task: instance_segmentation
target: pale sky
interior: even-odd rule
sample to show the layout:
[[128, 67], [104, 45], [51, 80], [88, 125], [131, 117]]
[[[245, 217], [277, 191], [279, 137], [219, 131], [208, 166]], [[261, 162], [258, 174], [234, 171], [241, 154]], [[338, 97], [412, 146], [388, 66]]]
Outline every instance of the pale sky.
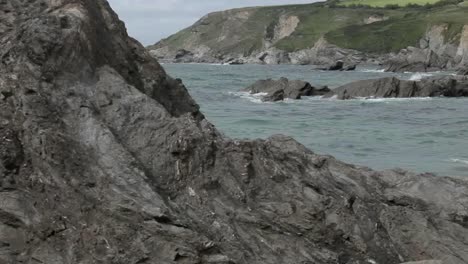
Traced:
[[169, 36], [178, 31], [191, 25], [204, 15], [210, 12], [224, 10], [232, 8], [251, 6], [277, 5], [290, 4], [299, 4], [315, 2], [319, 0], [108, 0], [114, 10], [118, 13], [120, 18], [125, 22], [130, 35], [137, 39], [145, 45], [153, 44], [161, 39]]

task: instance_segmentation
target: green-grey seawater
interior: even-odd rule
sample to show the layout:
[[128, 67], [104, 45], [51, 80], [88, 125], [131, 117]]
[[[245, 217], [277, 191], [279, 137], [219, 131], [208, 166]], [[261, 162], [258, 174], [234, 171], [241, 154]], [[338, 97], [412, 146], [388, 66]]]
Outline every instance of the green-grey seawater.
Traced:
[[233, 66], [188, 64], [165, 64], [165, 69], [174, 77], [182, 79], [208, 119], [227, 135], [234, 138], [266, 138], [274, 134], [284, 134], [293, 137], [319, 154], [329, 154], [346, 162], [367, 166], [376, 169], [404, 168], [417, 172], [432, 172], [442, 175], [468, 176], [468, 98], [440, 98], [388, 99], [353, 100], [343, 101], [314, 97], [275, 103], [264, 103], [257, 97], [237, 91], [260, 79], [284, 77], [308, 81], [317, 85], [327, 85], [332, 88], [356, 80], [394, 76], [404, 79], [418, 79], [427, 75], [446, 74], [442, 73], [425, 74], [413, 73], [397, 74], [381, 72], [377, 70], [361, 68], [354, 72], [330, 72], [314, 71], [311, 66], [301, 66], [285, 65], [278, 66], [246, 65]]

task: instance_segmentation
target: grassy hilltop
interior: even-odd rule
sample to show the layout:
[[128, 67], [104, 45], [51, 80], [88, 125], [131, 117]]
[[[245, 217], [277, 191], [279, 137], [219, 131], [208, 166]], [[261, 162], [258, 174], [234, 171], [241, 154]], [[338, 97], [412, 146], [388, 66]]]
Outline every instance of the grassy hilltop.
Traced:
[[[164, 47], [171, 49], [191, 48], [201, 46], [205, 46], [221, 54], [240, 54], [249, 55], [265, 47], [265, 42], [269, 41], [273, 47], [290, 52], [313, 47], [322, 36], [330, 43], [335, 44], [340, 47], [375, 53], [386, 53], [399, 50], [408, 46], [416, 45], [430, 26], [444, 24], [449, 27], [446, 33], [446, 41], [457, 43], [460, 38], [460, 33], [464, 25], [468, 24], [468, 5], [455, 0], [446, 0], [442, 3], [435, 0], [351, 0], [339, 1], [333, 0], [325, 2], [309, 4], [266, 7], [245, 8], [213, 13], [206, 16], [192, 26], [177, 33], [149, 48], [154, 49]], [[274, 39], [275, 30], [282, 17], [293, 17], [297, 18], [299, 22], [292, 33], [280, 39]], [[368, 22], [369, 17], [381, 17], [382, 21]]]

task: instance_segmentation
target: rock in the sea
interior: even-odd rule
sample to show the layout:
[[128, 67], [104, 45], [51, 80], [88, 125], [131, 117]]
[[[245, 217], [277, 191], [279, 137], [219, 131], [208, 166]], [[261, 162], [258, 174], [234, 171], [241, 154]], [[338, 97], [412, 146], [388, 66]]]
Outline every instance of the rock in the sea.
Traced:
[[243, 65], [244, 63], [245, 62], [241, 59], [229, 58], [231, 59], [226, 60], [224, 63], [224, 64], [233, 65]]
[[285, 99], [301, 99], [302, 96], [318, 96], [326, 94], [331, 90], [327, 87], [316, 87], [307, 82], [298, 80], [289, 80], [283, 77], [278, 80], [266, 79], [268, 80], [260, 80], [256, 82], [250, 86], [242, 90], [249, 93], [254, 94], [264, 93], [265, 94], [262, 98], [263, 101], [281, 101]]
[[428, 66], [425, 62], [420, 62], [410, 63], [406, 61], [397, 61], [393, 60], [385, 63], [385, 71], [388, 72], [427, 72], [428, 70]]
[[342, 61], [336, 61], [335, 63], [327, 67], [324, 67], [318, 68], [319, 70], [332, 71], [354, 71], [356, 68], [356, 64], [348, 65], [345, 66], [345, 63]]
[[342, 61], [337, 61], [336, 63], [328, 67], [328, 70], [331, 71], [338, 71], [342, 70], [344, 66], [344, 62]]
[[356, 70], [356, 67], [358, 66], [354, 65], [350, 65], [345, 67], [344, 66], [343, 71], [352, 71]]
[[50, 264], [207, 263], [255, 264], [272, 263], [369, 263], [390, 264], [427, 259], [443, 259], [445, 263], [458, 264], [468, 263], [468, 210], [468, 182], [466, 178], [444, 177], [428, 174], [418, 175], [399, 170], [380, 172], [343, 163], [329, 156], [317, 155], [289, 137], [276, 136], [263, 140], [248, 141], [227, 139], [205, 119], [181, 82], [171, 78], [140, 44], [127, 35], [124, 25], [105, 0], [73, 0], [35, 1], [1, 0], [0, 5], [0, 28], [4, 29], [0, 39], [0, 252], [0, 263], [45, 263]]
[[[454, 62], [449, 61], [450, 56], [444, 53], [447, 50], [454, 49], [447, 46], [446, 50], [442, 48], [436, 51], [429, 48], [423, 48], [409, 47], [406, 49], [401, 50], [398, 54], [393, 56], [383, 63], [387, 72], [423, 72], [438, 71], [446, 69], [450, 67]], [[439, 44], [435, 45], [441, 47], [445, 45]]]
[[344, 85], [333, 90], [324, 97], [332, 97], [334, 96], [341, 100], [360, 98], [399, 98], [422, 97], [437, 97], [441, 96], [452, 97], [464, 97], [468, 96], [468, 81], [460, 78], [446, 77], [430, 78], [419, 81], [414, 81], [400, 80], [394, 77], [387, 77], [387, 78], [364, 80], [354, 82]]

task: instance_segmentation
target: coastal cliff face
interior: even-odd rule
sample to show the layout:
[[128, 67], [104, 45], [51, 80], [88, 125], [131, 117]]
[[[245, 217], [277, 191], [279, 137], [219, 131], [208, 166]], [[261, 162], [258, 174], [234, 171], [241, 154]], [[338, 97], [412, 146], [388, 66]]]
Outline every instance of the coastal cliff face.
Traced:
[[429, 28], [417, 47], [409, 47], [402, 50], [385, 63], [388, 71], [436, 71], [442, 69], [451, 69], [464, 67], [467, 63], [466, 56], [467, 58], [468, 44], [467, 40], [468, 32], [468, 25], [463, 26], [460, 31], [456, 31], [454, 35], [449, 35], [454, 33], [450, 33], [450, 24], [433, 25]]
[[468, 263], [468, 181], [462, 178], [441, 177], [430, 174], [418, 175], [399, 170], [382, 172], [346, 164], [328, 156], [317, 155], [290, 138], [277, 135], [267, 140], [239, 141], [225, 138], [205, 119], [181, 82], [171, 78], [140, 44], [128, 36], [124, 26], [105, 0], [41, 0], [33, 1], [5, 0], [0, 2], [0, 59], [0, 263], [45, 263], [52, 264], [97, 263], [366, 263], [392, 264], [409, 261], [434, 260], [426, 263]]
[[452, 5], [430, 9], [404, 8], [396, 10], [335, 7], [331, 7], [324, 3], [315, 4], [237, 9], [213, 13], [206, 16], [192, 26], [147, 48], [154, 57], [171, 62], [245, 63], [276, 64], [286, 63], [297, 64], [329, 64], [341, 59], [349, 64], [366, 63], [404, 64], [406, 62], [410, 64], [419, 63], [424, 64], [426, 68], [451, 69], [466, 64], [466, 28], [468, 21], [466, 17], [467, 7]]

